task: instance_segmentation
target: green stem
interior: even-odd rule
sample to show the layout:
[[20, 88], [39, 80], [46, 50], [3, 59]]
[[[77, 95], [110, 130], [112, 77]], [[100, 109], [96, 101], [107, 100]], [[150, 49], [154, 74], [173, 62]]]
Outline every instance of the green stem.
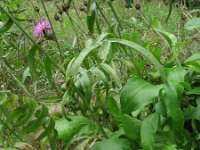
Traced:
[[53, 27], [53, 25], [49, 16], [47, 10], [43, 1], [44, 0], [40, 0], [42, 4], [44, 10], [49, 22], [52, 28], [53, 34], [55, 38], [55, 41], [57, 45], [60, 55], [60, 59], [63, 60], [62, 54], [60, 46], [58, 42], [58, 40], [56, 36], [55, 31]]
[[106, 22], [108, 26], [112, 33], [116, 36], [116, 35], [110, 24], [108, 20], [104, 14], [101, 8], [100, 8], [98, 3], [96, 1], [96, 4], [97, 8], [102, 16]]
[[77, 38], [77, 43], [80, 50], [82, 49], [81, 44], [80, 46], [79, 36], [77, 31], [75, 27], [73, 19], [71, 18], [68, 12], [66, 12], [67, 15], [70, 21], [72, 26]]
[[[122, 29], [122, 28], [121, 24], [120, 19], [114, 7], [115, 6], [113, 6], [111, 1], [108, 1], [108, 3], [116, 19], [118, 23], [120, 28]], [[117, 30], [120, 38], [121, 38], [121, 33], [118, 27], [117, 26]]]

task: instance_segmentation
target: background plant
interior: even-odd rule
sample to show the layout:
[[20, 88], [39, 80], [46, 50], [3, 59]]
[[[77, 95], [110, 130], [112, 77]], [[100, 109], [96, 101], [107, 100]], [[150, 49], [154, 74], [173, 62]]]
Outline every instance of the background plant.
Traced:
[[[83, 1], [45, 1], [41, 0], [35, 1], [0, 1], [0, 31], [1, 45], [0, 58], [1, 73], [0, 110], [0, 136], [0, 144], [1, 148], [42, 149], [89, 149], [93, 150], [102, 149], [119, 149], [123, 150], [140, 149], [199, 149], [199, 65], [198, 40], [199, 24], [195, 13], [181, 8], [190, 8], [179, 3], [174, 7], [175, 2], [169, 0], [166, 7], [162, 1], [97, 1], [93, 0]], [[47, 18], [52, 27], [52, 35], [38, 38], [33, 36], [33, 25], [43, 18]]]

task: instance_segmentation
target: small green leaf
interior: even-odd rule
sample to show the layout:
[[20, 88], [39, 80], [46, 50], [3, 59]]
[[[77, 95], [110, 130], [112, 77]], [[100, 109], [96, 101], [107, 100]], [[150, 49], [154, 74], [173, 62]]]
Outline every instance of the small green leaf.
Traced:
[[46, 56], [44, 63], [44, 67], [46, 74], [47, 77], [50, 83], [53, 83], [52, 72], [52, 64], [51, 60], [47, 57]]
[[31, 73], [34, 79], [37, 79], [38, 75], [37, 70], [36, 72], [35, 60], [35, 56], [37, 49], [38, 51], [38, 47], [39, 46], [35, 45], [30, 49], [28, 56], [28, 63], [30, 70]]
[[6, 93], [5, 92], [1, 92], [0, 90], [0, 105], [4, 104], [7, 100], [7, 98], [8, 98]]
[[116, 100], [112, 97], [111, 96], [108, 100], [108, 107], [110, 111], [110, 112], [117, 121], [121, 121], [121, 115], [122, 115], [118, 105], [117, 104]]

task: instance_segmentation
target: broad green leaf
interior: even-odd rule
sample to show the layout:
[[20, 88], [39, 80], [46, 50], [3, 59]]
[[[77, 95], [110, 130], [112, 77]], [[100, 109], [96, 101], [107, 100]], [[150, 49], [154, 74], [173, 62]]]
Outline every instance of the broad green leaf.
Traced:
[[153, 143], [154, 145], [155, 135], [158, 127], [159, 119], [159, 114], [155, 113], [152, 114], [148, 116], [142, 121], [141, 128], [141, 142], [143, 146], [144, 149], [147, 150], [154, 150]]
[[121, 114], [122, 116], [121, 110], [120, 110], [116, 101], [113, 97], [110, 97], [108, 100], [108, 107], [110, 111], [110, 112], [114, 118], [118, 121], [121, 121]]
[[161, 150], [177, 150], [177, 146], [175, 145], [168, 145], [164, 146], [165, 147]]
[[164, 100], [167, 110], [167, 112], [168, 116], [172, 118], [172, 129], [178, 132], [181, 132], [183, 129], [184, 118], [183, 113], [180, 106], [180, 102], [179, 102], [176, 90], [174, 86], [170, 86], [168, 87], [166, 86], [164, 90], [165, 91], [165, 95]]
[[0, 28], [0, 33], [2, 34], [10, 29], [13, 23], [12, 19], [8, 18], [10, 19], [1, 27]]
[[131, 146], [128, 140], [124, 139], [121, 139], [118, 138], [114, 139], [108, 139], [98, 142], [88, 150], [132, 150]]
[[184, 79], [186, 74], [186, 70], [184, 68], [180, 68], [176, 67], [178, 68], [165, 68], [165, 72], [167, 80], [167, 84], [169, 84], [171, 86], [175, 87], [176, 91], [177, 89], [178, 95], [177, 95], [179, 99], [182, 94], [184, 89], [184, 86], [181, 84], [183, 83], [185, 79]]
[[160, 90], [163, 88], [163, 85], [153, 85], [147, 82], [140, 78], [136, 77], [129, 79], [127, 83], [124, 87], [121, 93], [120, 101], [121, 105], [122, 111], [126, 113], [130, 113], [133, 111], [140, 110], [144, 108], [147, 105], [154, 102], [155, 99], [158, 98]]
[[188, 30], [192, 30], [200, 27], [200, 18], [195, 18], [191, 20], [185, 24], [184, 28]]
[[63, 118], [56, 120], [55, 129], [57, 130], [58, 134], [58, 138], [65, 141], [68, 141], [72, 139], [74, 135], [78, 133], [81, 129], [82, 128], [89, 125], [90, 129], [96, 128], [96, 125], [90, 120], [84, 117], [80, 116], [70, 116], [69, 118], [73, 121], [69, 121], [64, 118]]
[[5, 92], [1, 92], [0, 90], [0, 105], [4, 104], [7, 100], [7, 98], [8, 98], [6, 93]]
[[71, 140], [76, 133], [76, 131], [72, 128], [74, 127], [70, 126], [69, 120], [68, 122], [65, 118], [61, 118], [61, 119], [56, 120], [55, 125], [55, 129], [57, 130], [58, 134], [58, 138], [64, 141], [68, 141]]
[[122, 125], [124, 130], [126, 134], [129, 139], [135, 141], [135, 142], [139, 142], [140, 140], [140, 136], [141, 122], [140, 120], [133, 118], [127, 115], [123, 115], [122, 118]]

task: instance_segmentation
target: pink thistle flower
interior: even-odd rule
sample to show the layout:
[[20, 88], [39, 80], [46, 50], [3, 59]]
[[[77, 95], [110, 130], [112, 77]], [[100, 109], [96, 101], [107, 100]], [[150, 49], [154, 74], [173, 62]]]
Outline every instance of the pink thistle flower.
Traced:
[[47, 21], [49, 20], [43, 19], [41, 20], [35, 24], [34, 29], [34, 33], [33, 33], [36, 37], [40, 37], [44, 36], [47, 32], [52, 30], [52, 28], [49, 22]]

